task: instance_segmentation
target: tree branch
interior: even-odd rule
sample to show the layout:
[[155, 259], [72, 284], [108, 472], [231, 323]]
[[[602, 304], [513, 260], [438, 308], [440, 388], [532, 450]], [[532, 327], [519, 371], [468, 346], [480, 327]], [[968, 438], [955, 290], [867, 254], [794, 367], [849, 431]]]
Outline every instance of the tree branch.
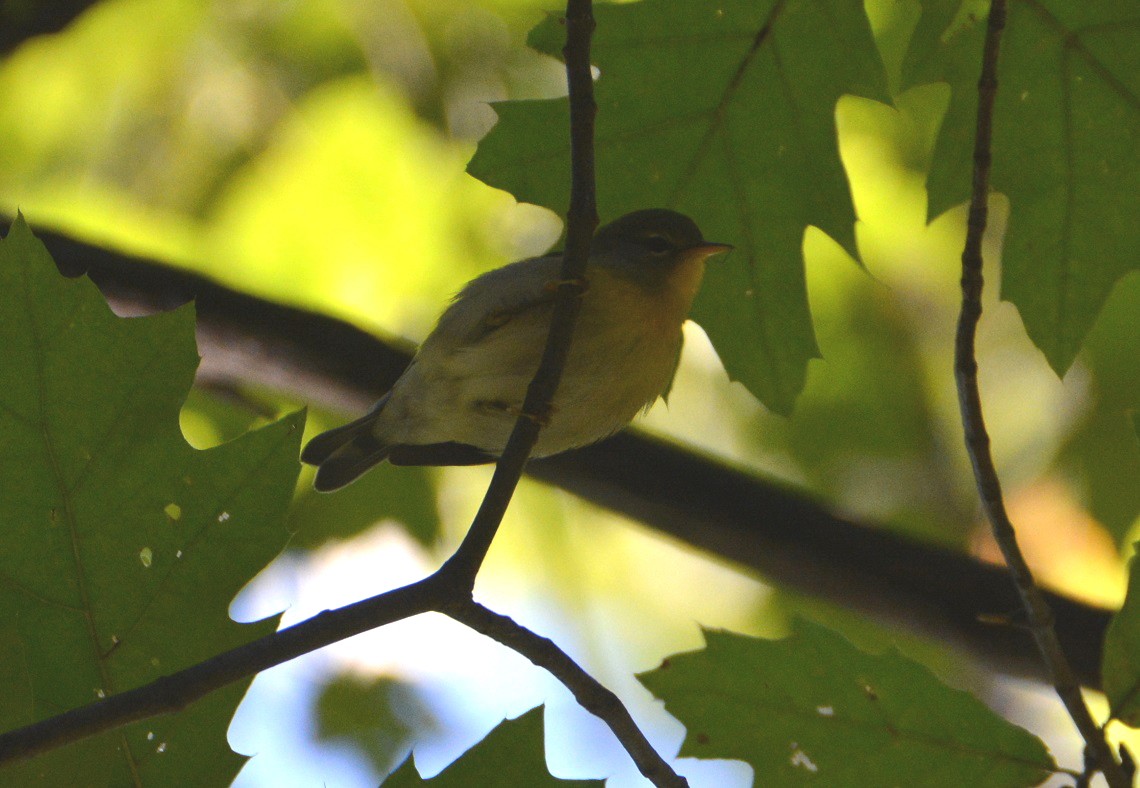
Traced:
[[1005, 0], [993, 0], [988, 18], [978, 90], [978, 106], [974, 146], [972, 190], [965, 243], [962, 258], [962, 301], [955, 342], [955, 375], [966, 444], [981, 501], [1022, 602], [1030, 630], [1056, 690], [1085, 741], [1090, 755], [1112, 788], [1126, 788], [1130, 783], [1085, 703], [1078, 680], [1062, 648], [1054, 626], [1054, 614], [1037, 587], [1031, 571], [1020, 550], [1013, 526], [1004, 505], [1000, 482], [990, 451], [990, 441], [982, 412], [975, 353], [976, 330], [982, 311], [981, 296], [984, 284], [983, 276], [982, 243], [987, 223], [992, 131], [1001, 38], [1006, 19]]
[[[1018, 608], [1021, 603], [1004, 570], [960, 553], [910, 540], [881, 524], [856, 522], [837, 515], [808, 495], [663, 440], [629, 430], [594, 446], [528, 464], [527, 473], [699, 548], [753, 570], [791, 590], [817, 597], [965, 648], [998, 670], [1046, 678], [1029, 633], [1020, 628], [985, 623]], [[194, 299], [202, 364], [198, 381], [233, 386], [252, 382], [350, 413], [363, 411], [392, 385], [412, 358], [409, 346], [379, 339], [349, 324], [233, 291], [206, 278], [152, 261], [128, 256], [40, 229], [36, 232], [66, 276], [89, 275], [120, 314], [141, 314], [170, 309]], [[1100, 650], [1111, 612], [1044, 591], [1055, 618], [1055, 628], [1078, 676], [1087, 686], [1099, 687]]]
[[34, 2], [11, 2], [0, 4], [0, 55], [6, 55], [25, 41], [35, 36], [59, 32], [99, 0], [54, 0], [50, 3]]
[[596, 108], [593, 98], [590, 59], [590, 41], [594, 26], [591, 0], [568, 0], [565, 20], [567, 32], [564, 54], [569, 92], [570, 115], [571, 193], [567, 221], [566, 243], [550, 329], [539, 367], [528, 388], [522, 410], [499, 461], [487, 492], [473, 522], [459, 548], [443, 567], [444, 572], [454, 572], [459, 580], [471, 586], [492, 542], [543, 424], [549, 413], [568, 355], [585, 285], [585, 275], [591, 240], [598, 221], [596, 209], [594, 159], [594, 119]]
[[131, 689], [19, 729], [0, 735], [0, 766], [30, 757], [102, 732], [154, 716], [179, 711], [211, 692], [264, 670], [357, 634], [422, 613], [442, 609], [448, 586], [433, 575], [424, 580], [335, 610], [324, 612], [296, 625], [263, 637], [143, 686]]
[[567, 241], [551, 325], [540, 364], [528, 388], [522, 409], [476, 517], [456, 553], [434, 574], [422, 581], [316, 617], [138, 688], [0, 736], [0, 764], [25, 757], [154, 715], [176, 711], [220, 687], [336, 641], [403, 618], [433, 610], [443, 611], [523, 654], [561, 679], [588, 710], [605, 720], [647, 778], [661, 788], [681, 788], [688, 784], [655, 752], [617, 696], [597, 683], [552, 642], [475, 603], [471, 597], [475, 580], [548, 413], [562, 375], [580, 305], [591, 240], [597, 224], [593, 153], [594, 105], [589, 43], [594, 27], [591, 0], [567, 0], [565, 56], [571, 106], [571, 199], [567, 219]]
[[445, 609], [444, 613], [456, 620], [523, 655], [534, 664], [548, 671], [570, 690], [578, 704], [604, 721], [623, 745], [643, 776], [657, 786], [680, 788], [688, 785], [653, 748], [618, 697], [586, 672], [553, 642], [532, 632], [506, 616], [498, 614], [473, 601]]

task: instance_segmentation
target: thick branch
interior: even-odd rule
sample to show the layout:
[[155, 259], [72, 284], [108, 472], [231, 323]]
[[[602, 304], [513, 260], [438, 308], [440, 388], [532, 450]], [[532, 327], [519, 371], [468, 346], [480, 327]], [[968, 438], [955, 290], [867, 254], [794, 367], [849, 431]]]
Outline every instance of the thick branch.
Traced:
[[52, 2], [11, 2], [0, 4], [0, 55], [7, 54], [25, 41], [35, 36], [59, 32], [99, 0], [52, 0]]
[[678, 788], [688, 785], [653, 748], [618, 697], [586, 672], [553, 642], [535, 634], [506, 616], [494, 612], [472, 601], [446, 609], [445, 614], [523, 655], [534, 664], [548, 671], [566, 686], [580, 705], [604, 721], [623, 745], [642, 774], [656, 786]]
[[981, 296], [983, 288], [982, 243], [987, 221], [992, 131], [1001, 37], [1006, 15], [1005, 0], [995, 0], [991, 5], [984, 46], [975, 136], [973, 179], [966, 240], [962, 257], [962, 302], [955, 343], [955, 374], [966, 443], [982, 504], [1022, 601], [1030, 629], [1057, 692], [1084, 739], [1090, 755], [1113, 788], [1127, 788], [1129, 782], [1088, 709], [1075, 674], [1063, 650], [1054, 626], [1054, 614], [1036, 585], [1032, 573], [1019, 548], [1012, 524], [1005, 507], [999, 478], [990, 451], [990, 441], [982, 412], [975, 353], [976, 330], [982, 311]]
[[[860, 524], [839, 516], [805, 494], [667, 442], [630, 431], [585, 449], [530, 463], [527, 473], [733, 562], [748, 567], [794, 591], [816, 596], [967, 648], [996, 668], [1012, 673], [1042, 675], [1041, 661], [1026, 651], [1033, 639], [1021, 628], [984, 624], [1019, 607], [1019, 599], [1004, 571], [961, 554], [906, 539], [884, 525]], [[36, 232], [67, 275], [89, 274], [120, 313], [140, 314], [169, 309], [194, 299], [198, 320], [198, 344], [203, 360], [199, 380], [233, 386], [253, 382], [351, 413], [363, 411], [392, 385], [410, 360], [410, 350], [328, 317], [272, 303], [228, 289], [200, 276], [40, 230]], [[1100, 651], [1110, 612], [1046, 592], [1061, 641], [1083, 684], [1099, 686]]]

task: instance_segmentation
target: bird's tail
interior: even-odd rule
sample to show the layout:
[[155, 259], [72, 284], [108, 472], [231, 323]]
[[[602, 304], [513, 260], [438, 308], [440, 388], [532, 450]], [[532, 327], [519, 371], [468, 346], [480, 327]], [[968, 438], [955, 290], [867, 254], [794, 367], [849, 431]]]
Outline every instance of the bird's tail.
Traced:
[[338, 428], [316, 435], [304, 448], [301, 455], [301, 462], [318, 466], [313, 488], [321, 492], [331, 492], [346, 486], [389, 455], [391, 447], [376, 436], [373, 431], [374, 422], [388, 397], [384, 397], [366, 416]]

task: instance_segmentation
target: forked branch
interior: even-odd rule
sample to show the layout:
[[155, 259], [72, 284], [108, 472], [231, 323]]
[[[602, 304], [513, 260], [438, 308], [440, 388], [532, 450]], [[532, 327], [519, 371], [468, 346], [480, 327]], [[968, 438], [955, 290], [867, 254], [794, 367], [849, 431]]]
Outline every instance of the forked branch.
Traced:
[[159, 714], [178, 711], [212, 691], [313, 650], [370, 629], [427, 611], [442, 611], [527, 657], [562, 681], [586, 709], [605, 720], [646, 778], [661, 788], [682, 788], [688, 784], [655, 752], [622, 703], [549, 640], [473, 602], [473, 583], [506, 511], [561, 378], [576, 321], [591, 239], [597, 225], [593, 141], [595, 107], [590, 66], [590, 42], [594, 25], [591, 0], [567, 0], [567, 42], [564, 50], [570, 95], [571, 192], [563, 266], [549, 335], [538, 370], [529, 386], [524, 405], [469, 532], [454, 555], [437, 572], [422, 581], [316, 617], [146, 685], [0, 736], [0, 766], [86, 737]]

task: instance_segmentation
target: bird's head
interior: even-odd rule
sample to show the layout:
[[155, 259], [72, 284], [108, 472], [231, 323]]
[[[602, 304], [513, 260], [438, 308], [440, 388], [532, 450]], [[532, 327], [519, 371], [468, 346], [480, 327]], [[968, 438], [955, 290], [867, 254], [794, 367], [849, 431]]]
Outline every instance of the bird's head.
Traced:
[[668, 209], [646, 209], [629, 213], [599, 229], [591, 244], [591, 260], [621, 276], [653, 289], [668, 287], [691, 299], [699, 286], [706, 258], [732, 250], [731, 245], [706, 241], [695, 222], [683, 214]]

